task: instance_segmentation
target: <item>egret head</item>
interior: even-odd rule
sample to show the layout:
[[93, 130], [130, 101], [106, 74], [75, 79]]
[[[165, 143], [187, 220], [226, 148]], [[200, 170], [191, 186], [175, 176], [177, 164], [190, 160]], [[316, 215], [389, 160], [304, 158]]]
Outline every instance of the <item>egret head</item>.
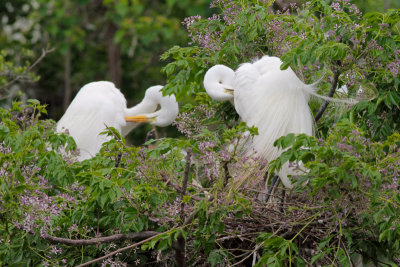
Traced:
[[209, 96], [213, 99], [219, 101], [233, 100], [233, 94], [234, 90], [233, 85], [235, 74], [233, 70], [223, 65], [215, 65], [206, 72], [204, 79], [204, 86]]
[[[134, 116], [129, 116], [124, 118], [128, 122], [132, 122], [141, 123], [146, 122], [157, 126], [164, 127], [170, 125], [175, 119], [179, 111], [178, 104], [174, 95], [167, 96], [163, 96], [161, 90], [163, 86], [153, 86], [146, 90], [145, 97], [143, 101], [146, 101], [149, 108], [151, 105], [151, 110], [149, 110], [150, 113]], [[160, 110], [156, 110], [158, 106], [160, 106]]]

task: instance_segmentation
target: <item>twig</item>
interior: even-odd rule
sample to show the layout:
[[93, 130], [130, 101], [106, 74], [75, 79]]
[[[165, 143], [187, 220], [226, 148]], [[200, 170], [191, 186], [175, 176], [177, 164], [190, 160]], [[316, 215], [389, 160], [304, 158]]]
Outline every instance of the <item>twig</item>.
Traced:
[[115, 162], [115, 166], [113, 167], [118, 168], [121, 160], [122, 154], [121, 152], [118, 152]]
[[[165, 182], [164, 185], [165, 186], [169, 185], [175, 189], [178, 194], [181, 194], [182, 190], [180, 186], [173, 183], [170, 178], [167, 177], [164, 173], [160, 173], [161, 176]], [[197, 201], [201, 201], [203, 199], [187, 192], [187, 196], [188, 195], [193, 199]]]
[[[334, 94], [336, 90], [338, 82], [338, 79], [340, 75], [339, 71], [336, 70], [334, 73], [333, 79], [332, 81], [331, 88], [328, 94], [328, 97], [333, 97]], [[329, 100], [326, 100], [320, 107], [315, 117], [315, 122], [317, 122], [322, 116], [327, 107], [330, 102]]]
[[[190, 163], [192, 151], [189, 147], [187, 150], [186, 160], [186, 164], [184, 173], [184, 177], [182, 183], [182, 188], [180, 194], [180, 199], [181, 203], [180, 208], [180, 217], [183, 222], [185, 218], [185, 214], [184, 209], [185, 204], [183, 201], [184, 196], [186, 192], [191, 162]], [[177, 239], [177, 245], [175, 249], [175, 259], [178, 267], [179, 266], [185, 266], [185, 240], [182, 235], [179, 235]]]
[[135, 247], [145, 243], [152, 240], [157, 237], [158, 237], [166, 233], [161, 233], [150, 237], [146, 239], [131, 245], [119, 249], [106, 255], [101, 257], [87, 262], [79, 265], [76, 267], [84, 267], [102, 260], [110, 257], [121, 252]]
[[223, 185], [225, 188], [228, 183], [230, 177], [231, 179], [230, 173], [229, 175], [228, 165], [229, 161], [225, 161], [223, 164], [224, 174], [224, 180]]
[[[50, 48], [45, 48], [47, 49], [42, 49], [42, 54], [37, 58], [35, 62], [26, 69], [26, 73], [31, 71], [45, 56], [55, 50], [53, 49], [55, 48], [48, 49]], [[1, 87], [0, 86], [0, 90], [1, 90], [7, 87], [11, 84], [17, 81], [22, 78], [23, 75], [21, 74], [16, 77]]]
[[235, 263], [232, 265], [230, 266], [236, 266], [240, 264], [250, 257], [251, 255], [252, 257], [253, 253], [257, 251], [263, 244], [264, 243], [259, 243], [261, 244], [256, 244], [255, 248], [252, 251], [248, 252], [247, 256], [243, 258], [239, 261]]
[[[104, 126], [105, 126], [107, 130], [109, 130], [114, 137], [116, 141], [120, 143], [125, 149], [127, 152], [129, 149], [123, 141], [122, 143], [122, 139], [111, 130], [109, 126], [105, 123], [104, 122]], [[116, 165], [115, 167], [117, 167]]]
[[158, 234], [158, 232], [152, 231], [142, 231], [144, 232], [135, 233], [121, 234], [117, 234], [109, 236], [97, 238], [87, 239], [73, 239], [63, 238], [52, 236], [45, 236], [44, 239], [47, 240], [54, 242], [63, 244], [76, 246], [87, 245], [94, 245], [118, 241], [141, 239], [148, 238]]
[[182, 188], [180, 193], [181, 209], [181, 218], [182, 219], [184, 218], [184, 214], [183, 209], [184, 205], [182, 202], [184, 195], [186, 192], [188, 180], [189, 172], [190, 171], [191, 159], [192, 150], [189, 147], [187, 150], [186, 160], [186, 164], [184, 173], [184, 177], [182, 183]]

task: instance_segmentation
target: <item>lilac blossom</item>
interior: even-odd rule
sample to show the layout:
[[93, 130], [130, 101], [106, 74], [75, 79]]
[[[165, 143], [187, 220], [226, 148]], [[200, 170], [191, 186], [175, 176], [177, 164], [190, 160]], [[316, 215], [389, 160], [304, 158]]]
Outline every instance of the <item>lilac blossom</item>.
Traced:
[[196, 135], [198, 135], [205, 127], [203, 124], [203, 120], [208, 119], [214, 116], [216, 112], [214, 108], [203, 105], [198, 105], [192, 110], [188, 112], [183, 112], [179, 113], [176, 119], [173, 123], [179, 131], [189, 138], [196, 139]]

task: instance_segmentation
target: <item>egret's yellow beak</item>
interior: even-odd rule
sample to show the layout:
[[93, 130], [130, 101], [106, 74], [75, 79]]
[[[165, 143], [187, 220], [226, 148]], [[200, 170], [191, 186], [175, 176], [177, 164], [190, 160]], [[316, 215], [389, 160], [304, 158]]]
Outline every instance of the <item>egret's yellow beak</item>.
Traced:
[[135, 116], [125, 117], [125, 120], [128, 122], [135, 122], [140, 123], [151, 122], [155, 120], [155, 118], [150, 118], [144, 115], [139, 115]]
[[226, 88], [225, 87], [224, 92], [228, 94], [234, 95], [234, 89], [232, 89], [228, 88], [230, 89]]

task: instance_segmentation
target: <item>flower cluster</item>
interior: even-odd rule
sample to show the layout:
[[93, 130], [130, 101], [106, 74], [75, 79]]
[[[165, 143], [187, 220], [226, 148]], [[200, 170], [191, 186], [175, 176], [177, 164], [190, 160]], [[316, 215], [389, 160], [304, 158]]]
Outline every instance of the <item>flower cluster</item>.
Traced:
[[[188, 31], [188, 35], [191, 39], [193, 41], [189, 42], [189, 45], [196, 44], [200, 46], [207, 48], [211, 50], [217, 50], [220, 48], [219, 43], [219, 41], [221, 37], [221, 31], [212, 31], [208, 28], [204, 29], [201, 31], [194, 31], [191, 26], [194, 23], [201, 20], [201, 16], [197, 15], [198, 16], [194, 16], [183, 19], [185, 20], [181, 23], [186, 27]], [[209, 21], [219, 21], [220, 17], [219, 16], [214, 14], [212, 17], [208, 18]]]
[[203, 105], [198, 105], [188, 112], [181, 112], [173, 123], [179, 131], [189, 138], [197, 139], [196, 135], [198, 135], [205, 127], [203, 122], [208, 119], [214, 116], [216, 112], [214, 108]]
[[20, 220], [15, 222], [16, 227], [20, 228], [27, 232], [32, 233], [39, 229], [42, 235], [45, 236], [52, 224], [51, 223], [52, 218], [58, 216], [66, 205], [65, 203], [58, 204], [58, 201], [53, 197], [47, 195], [47, 194], [36, 189], [32, 191], [25, 190], [24, 194], [21, 194], [19, 198], [20, 202], [20, 207], [22, 211], [22, 215]]
[[208, 141], [204, 141], [199, 143], [198, 147], [200, 152], [199, 157], [200, 162], [202, 167], [203, 175], [205, 177], [210, 181], [216, 181], [216, 179], [220, 177], [220, 164], [218, 154], [217, 152], [212, 149], [218, 145], [214, 142]]
[[398, 76], [400, 72], [400, 59], [396, 59], [395, 61], [391, 62], [386, 66], [388, 71], [394, 76], [392, 77], [398, 77]]
[[[176, 199], [170, 203], [165, 203], [163, 204], [164, 212], [163, 216], [159, 218], [159, 221], [163, 223], [176, 222], [177, 218], [179, 218], [181, 210], [181, 200], [177, 198], [178, 199]], [[193, 212], [194, 207], [185, 203], [184, 202], [184, 206], [183, 210], [185, 215], [190, 214]]]
[[235, 21], [235, 20], [240, 13], [241, 9], [241, 7], [232, 1], [228, 0], [215, 0], [210, 3], [210, 8], [213, 8], [218, 7], [222, 10], [223, 14], [223, 20], [225, 21], [226, 25], [230, 25], [236, 22]]

